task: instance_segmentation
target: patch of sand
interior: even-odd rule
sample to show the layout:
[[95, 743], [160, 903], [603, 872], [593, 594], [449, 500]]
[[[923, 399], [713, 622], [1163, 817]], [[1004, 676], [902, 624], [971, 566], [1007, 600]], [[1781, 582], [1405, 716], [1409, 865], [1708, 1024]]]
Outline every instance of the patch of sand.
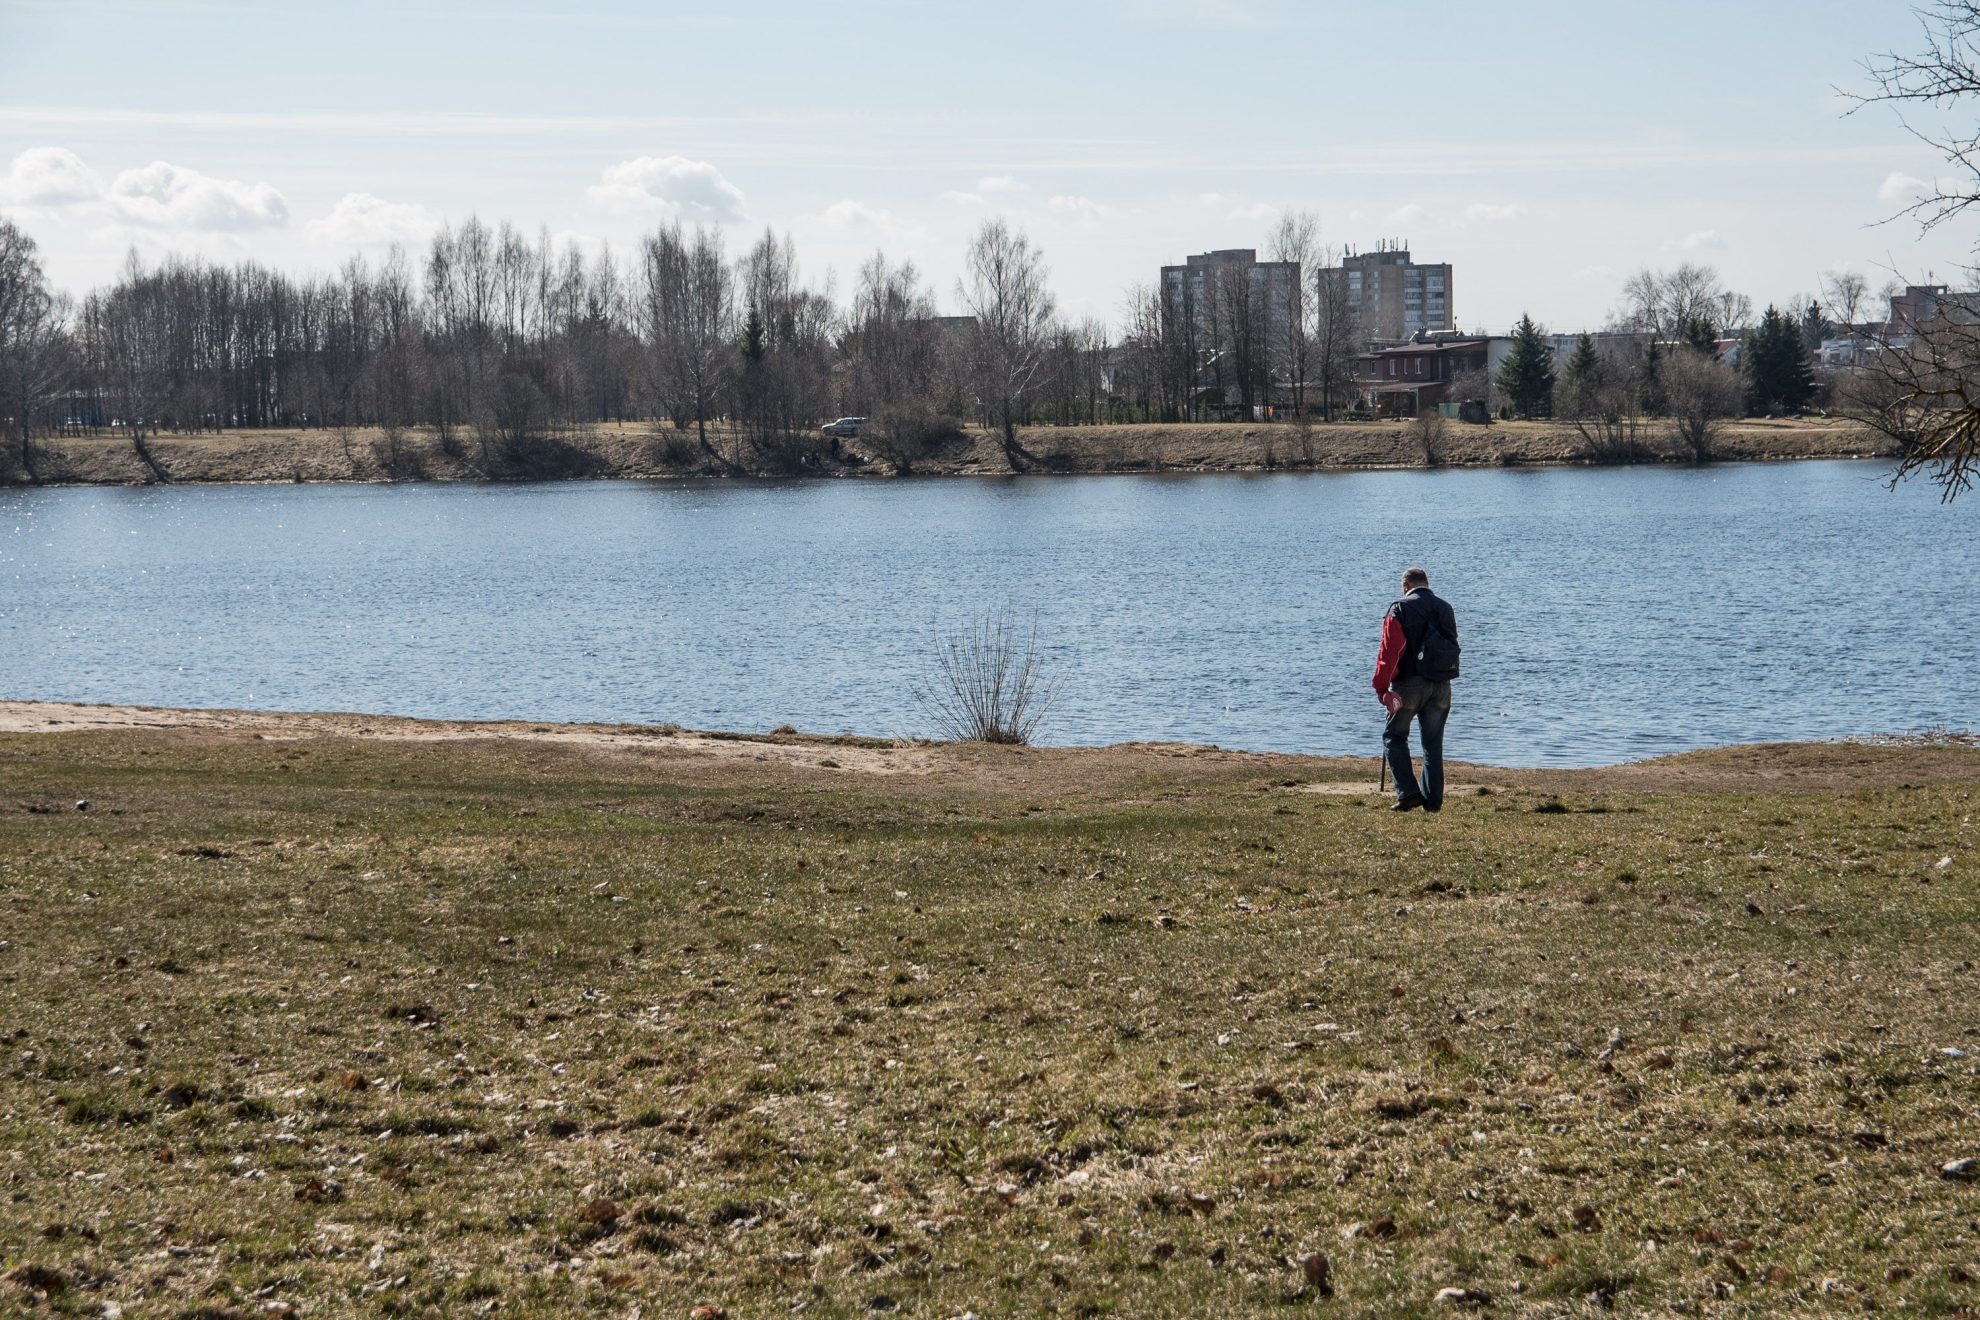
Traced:
[[168, 729], [251, 735], [265, 741], [297, 741], [318, 738], [351, 738], [422, 742], [490, 740], [662, 751], [725, 758], [775, 762], [829, 773], [834, 770], [887, 775], [926, 771], [932, 759], [930, 746], [793, 734], [743, 735], [697, 733], [664, 726], [567, 724], [515, 721], [456, 721], [335, 713], [295, 713], [163, 708], [59, 702], [0, 701], [0, 733], [68, 732], [121, 729]]
[[[1329, 781], [1293, 785], [1289, 791], [1335, 796], [1389, 796], [1394, 791], [1385, 784], [1374, 781], [1349, 781], [1345, 782]], [[1467, 796], [1476, 795], [1479, 785], [1447, 784], [1445, 790], [1446, 797]]]

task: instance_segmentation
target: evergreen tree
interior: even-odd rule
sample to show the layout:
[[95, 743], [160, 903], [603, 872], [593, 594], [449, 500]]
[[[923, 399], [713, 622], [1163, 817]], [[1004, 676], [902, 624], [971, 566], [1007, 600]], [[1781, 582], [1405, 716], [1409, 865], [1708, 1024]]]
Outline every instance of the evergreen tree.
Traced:
[[1565, 367], [1566, 376], [1570, 381], [1581, 383], [1591, 379], [1600, 367], [1600, 359], [1590, 336], [1584, 332], [1578, 339], [1576, 346]]
[[746, 369], [761, 365], [767, 353], [767, 328], [756, 306], [751, 305], [748, 309], [745, 323], [742, 332], [739, 347]]
[[1701, 316], [1687, 320], [1682, 328], [1682, 338], [1686, 345], [1706, 356], [1718, 357], [1718, 333], [1708, 318]]
[[1530, 418], [1549, 415], [1555, 376], [1552, 354], [1541, 329], [1529, 315], [1523, 315], [1514, 332], [1512, 349], [1500, 367], [1496, 380], [1497, 388], [1519, 416]]
[[1577, 417], [1583, 410], [1583, 406], [1601, 371], [1601, 360], [1588, 334], [1584, 333], [1578, 339], [1575, 347], [1564, 367], [1557, 396], [1564, 406], [1557, 406], [1555, 412]]
[[1644, 357], [1641, 405], [1645, 412], [1655, 415], [1663, 412], [1664, 404], [1662, 382], [1663, 364], [1663, 351], [1654, 339], [1648, 345]]
[[1824, 340], [1830, 337], [1832, 326], [1817, 302], [1811, 300], [1801, 315], [1800, 328], [1805, 348], [1811, 354], [1819, 353]]
[[1769, 305], [1758, 328], [1749, 337], [1742, 351], [1748, 410], [1756, 414], [1799, 411], [1806, 407], [1815, 393], [1813, 370], [1802, 329], [1796, 320]]
[[737, 344], [741, 366], [735, 378], [737, 418], [754, 436], [761, 437], [766, 431], [767, 362], [769, 351], [767, 327], [757, 307], [753, 304], [749, 307]]

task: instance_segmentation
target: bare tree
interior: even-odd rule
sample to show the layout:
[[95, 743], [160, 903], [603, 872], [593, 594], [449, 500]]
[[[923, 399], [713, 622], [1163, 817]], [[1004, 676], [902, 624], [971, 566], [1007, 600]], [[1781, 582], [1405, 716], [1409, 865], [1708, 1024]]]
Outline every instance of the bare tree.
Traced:
[[911, 262], [893, 265], [878, 251], [860, 267], [840, 348], [844, 365], [844, 403], [849, 412], [870, 417], [870, 441], [898, 474], [907, 475], [937, 439], [953, 430], [940, 422], [931, 404], [939, 350], [934, 297]]
[[1276, 349], [1277, 364], [1292, 386], [1294, 415], [1305, 414], [1305, 391], [1312, 368], [1313, 316], [1308, 306], [1306, 274], [1316, 269], [1321, 252], [1318, 219], [1309, 211], [1293, 211], [1283, 216], [1273, 234], [1269, 249], [1274, 260], [1294, 264], [1297, 268], [1288, 291], [1288, 306], [1282, 310]]
[[1694, 324], [1704, 322], [1721, 331], [1746, 324], [1751, 316], [1751, 300], [1725, 288], [1715, 268], [1687, 262], [1668, 272], [1641, 270], [1624, 283], [1623, 304], [1612, 318], [1613, 329], [1647, 334], [1662, 342], [1683, 339]]
[[405, 476], [406, 456], [403, 446], [406, 430], [419, 414], [418, 394], [425, 358], [416, 296], [405, 252], [394, 244], [380, 270], [375, 285], [379, 347], [371, 362], [373, 419], [380, 426], [385, 449], [379, 459], [388, 477]]
[[1957, 178], [1938, 178], [1898, 214], [1913, 217], [1925, 231], [1937, 227], [1980, 201], [1980, 129], [1949, 122], [1920, 127], [1911, 116], [1917, 111], [1954, 111], [1980, 93], [1980, 0], [1938, 0], [1917, 10], [1925, 48], [1915, 53], [1885, 52], [1864, 62], [1872, 90], [1850, 95], [1855, 104], [1849, 114], [1875, 103], [1896, 106], [1905, 129], [1960, 170]]
[[1123, 332], [1118, 348], [1112, 379], [1114, 390], [1132, 419], [1145, 420], [1171, 416], [1167, 410], [1169, 400], [1163, 387], [1160, 297], [1154, 286], [1139, 284], [1131, 287], [1123, 298], [1121, 312]]
[[1038, 462], [1017, 440], [1017, 422], [1043, 384], [1055, 312], [1042, 255], [1021, 232], [1012, 231], [1001, 218], [985, 221], [972, 240], [965, 258], [965, 275], [958, 285], [960, 302], [974, 322], [970, 329], [970, 360], [979, 398], [999, 426], [1004, 454], [1013, 472]]
[[1352, 397], [1354, 356], [1360, 348], [1357, 319], [1351, 307], [1346, 276], [1338, 249], [1322, 249], [1310, 277], [1311, 357], [1320, 390], [1323, 417], [1330, 422], [1336, 409]]
[[1869, 302], [1870, 295], [1868, 280], [1858, 272], [1827, 272], [1822, 277], [1819, 304], [1824, 315], [1845, 333], [1858, 325]]
[[1606, 346], [1594, 350], [1591, 360], [1583, 361], [1577, 352], [1556, 387], [1556, 415], [1573, 424], [1588, 458], [1604, 464], [1637, 461], [1649, 456], [1643, 439], [1645, 386], [1643, 354], [1632, 346]]
[[93, 341], [100, 347], [102, 364], [122, 406], [121, 420], [128, 430], [137, 458], [158, 481], [170, 479], [146, 444], [146, 433], [156, 422], [168, 383], [168, 357], [170, 350], [170, 325], [164, 273], [145, 271], [134, 249], [128, 254], [122, 280], [88, 310], [94, 325]]
[[1980, 324], [1969, 317], [1937, 317], [1907, 332], [1885, 331], [1876, 336], [1867, 362], [1838, 387], [1844, 412], [1897, 442], [1901, 456], [1894, 480], [1925, 474], [1949, 501], [1970, 490], [1980, 472]]
[[1675, 350], [1662, 364], [1660, 377], [1665, 405], [1676, 432], [1694, 462], [1707, 462], [1713, 457], [1716, 439], [1728, 419], [1738, 414], [1744, 400], [1739, 375], [1714, 356], [1686, 347]]
[[707, 424], [718, 399], [723, 396], [733, 363], [735, 332], [733, 279], [717, 232], [698, 226], [690, 241], [677, 221], [651, 234], [644, 242], [640, 312], [651, 387], [677, 427], [695, 426], [699, 445], [710, 458], [735, 470], [742, 470], [739, 434], [732, 455], [725, 459], [708, 443]]
[[[1851, 410], [1903, 446], [1895, 479], [1927, 473], [1948, 501], [1971, 489], [1980, 465], [1980, 328], [1975, 325], [1976, 295], [1968, 295], [1914, 323], [1887, 327], [1868, 364], [1851, 384]], [[1974, 0], [1942, 0], [1918, 10], [1925, 48], [1912, 54], [1887, 53], [1866, 62], [1872, 90], [1856, 97], [1854, 111], [1875, 103], [1894, 106], [1911, 135], [1938, 151], [1958, 171], [1955, 177], [1937, 179], [1904, 211], [1926, 232], [1955, 218], [1980, 201], [1980, 131], [1968, 110], [1980, 89], [1980, 4]], [[1921, 128], [1911, 117], [1919, 110], [1931, 112], [1936, 122]]]
[[1266, 285], [1256, 267], [1233, 263], [1216, 265], [1210, 273], [1205, 292], [1210, 302], [1211, 343], [1208, 347], [1210, 365], [1228, 406], [1234, 389], [1245, 420], [1251, 420], [1261, 399], [1269, 399], [1269, 374], [1273, 359], [1272, 325]]
[[1085, 318], [1077, 323], [1060, 322], [1055, 326], [1052, 343], [1052, 361], [1050, 374], [1054, 391], [1053, 412], [1059, 425], [1091, 425], [1098, 421], [1105, 388], [1106, 369], [1111, 348], [1110, 336], [1104, 324], [1093, 318]]
[[745, 312], [737, 379], [737, 421], [745, 426], [757, 451], [774, 470], [796, 471], [816, 461], [817, 438], [812, 429], [826, 403], [839, 316], [830, 290], [807, 290], [800, 280], [795, 246], [788, 236], [780, 240], [768, 230], [739, 263], [737, 279]]
[[1462, 405], [1466, 403], [1476, 403], [1489, 415], [1492, 409], [1494, 384], [1491, 376], [1482, 365], [1454, 370], [1444, 393], [1445, 401]]
[[36, 411], [66, 382], [71, 368], [67, 327], [71, 309], [68, 298], [51, 293], [37, 256], [34, 241], [10, 222], [0, 218], [0, 416], [11, 410], [21, 469], [30, 481], [37, 480], [32, 440]]

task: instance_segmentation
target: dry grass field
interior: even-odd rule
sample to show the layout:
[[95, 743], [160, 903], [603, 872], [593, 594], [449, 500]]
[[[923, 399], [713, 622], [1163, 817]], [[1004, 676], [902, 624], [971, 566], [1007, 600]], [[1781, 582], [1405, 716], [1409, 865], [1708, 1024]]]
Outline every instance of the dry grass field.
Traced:
[[1360, 764], [1170, 746], [1036, 751], [538, 726], [434, 726], [350, 717], [220, 719], [12, 708], [0, 750], [0, 1312], [149, 1316], [980, 1316], [1980, 1314], [1979, 751], [1955, 746], [1738, 748], [1602, 772], [1462, 770], [1466, 792], [1437, 817], [1390, 815]]

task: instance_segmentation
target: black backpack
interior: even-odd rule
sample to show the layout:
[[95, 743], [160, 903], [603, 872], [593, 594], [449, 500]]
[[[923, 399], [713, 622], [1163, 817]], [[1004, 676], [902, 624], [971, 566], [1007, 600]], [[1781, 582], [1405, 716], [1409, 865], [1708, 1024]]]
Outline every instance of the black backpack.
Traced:
[[1432, 681], [1450, 681], [1460, 677], [1460, 649], [1459, 642], [1443, 633], [1433, 608], [1426, 620], [1424, 634], [1415, 651], [1415, 667], [1417, 675]]

